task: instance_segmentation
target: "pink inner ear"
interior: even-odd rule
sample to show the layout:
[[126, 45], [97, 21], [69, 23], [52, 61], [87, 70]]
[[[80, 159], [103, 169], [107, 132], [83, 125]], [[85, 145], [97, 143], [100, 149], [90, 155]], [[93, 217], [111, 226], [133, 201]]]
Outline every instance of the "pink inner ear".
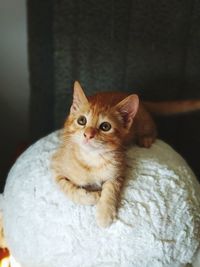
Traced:
[[89, 104], [88, 103], [87, 97], [86, 97], [80, 84], [76, 81], [74, 84], [74, 85], [73, 102], [71, 108], [70, 107], [70, 112], [77, 112], [81, 107], [81, 106]]
[[133, 119], [135, 116], [138, 110], [139, 104], [139, 99], [137, 95], [134, 94], [129, 96], [123, 100], [117, 105], [117, 109], [118, 109], [124, 121], [125, 125], [125, 127], [130, 127], [132, 123]]
[[77, 112], [79, 110], [80, 106], [80, 104], [75, 100], [74, 99], [71, 107], [70, 110], [72, 112]]

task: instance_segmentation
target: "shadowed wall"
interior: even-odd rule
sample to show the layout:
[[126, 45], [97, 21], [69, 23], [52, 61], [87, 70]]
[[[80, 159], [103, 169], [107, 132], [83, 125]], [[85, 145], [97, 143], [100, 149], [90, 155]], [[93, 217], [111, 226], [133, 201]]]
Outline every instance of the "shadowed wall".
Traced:
[[28, 77], [27, 46], [26, 10], [26, 1], [1, 0], [0, 3], [0, 119], [1, 123], [0, 130], [0, 190], [2, 191], [8, 170], [13, 163], [15, 151], [22, 142], [26, 141], [28, 137], [29, 111], [29, 90], [30, 92]]

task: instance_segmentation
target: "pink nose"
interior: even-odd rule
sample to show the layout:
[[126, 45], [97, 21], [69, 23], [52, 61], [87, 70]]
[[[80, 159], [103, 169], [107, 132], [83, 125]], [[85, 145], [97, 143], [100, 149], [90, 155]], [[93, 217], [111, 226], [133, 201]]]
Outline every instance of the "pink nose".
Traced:
[[96, 134], [97, 131], [95, 131], [97, 130], [91, 127], [90, 127], [86, 129], [84, 133], [84, 137], [88, 140], [94, 138]]

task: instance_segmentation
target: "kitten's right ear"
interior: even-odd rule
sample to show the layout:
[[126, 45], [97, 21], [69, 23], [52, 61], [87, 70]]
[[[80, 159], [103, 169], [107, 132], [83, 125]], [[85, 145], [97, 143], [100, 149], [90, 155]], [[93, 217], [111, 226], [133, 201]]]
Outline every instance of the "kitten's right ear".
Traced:
[[79, 82], [77, 81], [75, 81], [74, 85], [73, 100], [72, 107], [71, 105], [70, 111], [71, 113], [75, 113], [84, 105], [88, 105], [88, 100], [85, 94], [84, 93], [82, 88]]

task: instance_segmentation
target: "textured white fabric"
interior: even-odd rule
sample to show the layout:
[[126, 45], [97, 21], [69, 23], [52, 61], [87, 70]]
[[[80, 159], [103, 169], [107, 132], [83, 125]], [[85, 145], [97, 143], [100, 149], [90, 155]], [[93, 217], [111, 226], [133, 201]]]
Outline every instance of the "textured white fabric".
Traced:
[[180, 267], [192, 261], [193, 256], [199, 246], [200, 240], [199, 228], [200, 224], [200, 187], [194, 175], [186, 163], [173, 149], [163, 142], [158, 140], [150, 149], [139, 148], [135, 146], [130, 148], [128, 152], [128, 162], [127, 181], [122, 194], [121, 206], [119, 210], [118, 219], [108, 229], [101, 229], [96, 225], [95, 216], [95, 206], [83, 206], [74, 204], [62, 193], [52, 177], [50, 167], [50, 158], [59, 143], [58, 131], [40, 140], [26, 151], [16, 162], [9, 174], [4, 193], [0, 203], [3, 211], [5, 233], [6, 239], [12, 254], [23, 267], [133, 267]]

